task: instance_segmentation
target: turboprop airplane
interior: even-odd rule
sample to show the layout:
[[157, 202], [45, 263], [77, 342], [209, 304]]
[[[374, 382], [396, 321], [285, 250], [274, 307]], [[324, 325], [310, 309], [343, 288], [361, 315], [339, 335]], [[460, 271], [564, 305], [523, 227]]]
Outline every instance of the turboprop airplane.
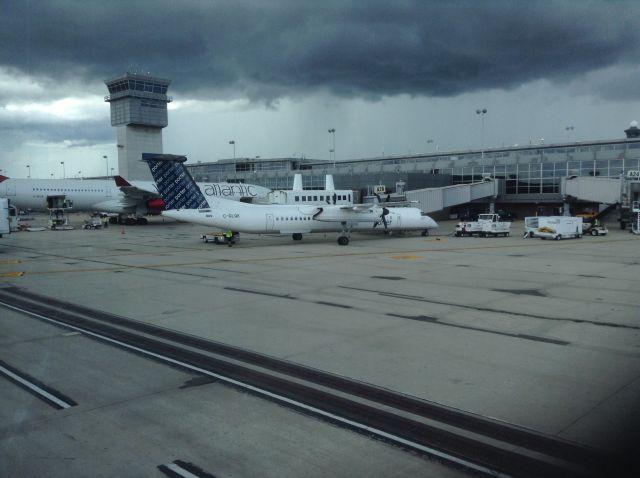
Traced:
[[[142, 216], [158, 214], [164, 209], [164, 203], [154, 183], [150, 181], [129, 182], [118, 175], [113, 178], [101, 179], [13, 179], [0, 175], [0, 197], [5, 197], [11, 200], [12, 204], [21, 209], [29, 209], [40, 211], [57, 208], [61, 204], [70, 209], [77, 211], [116, 213], [121, 216], [134, 215], [138, 224], [144, 224], [148, 221]], [[223, 183], [199, 183], [198, 186], [206, 197], [222, 197], [235, 200], [252, 200], [266, 195], [270, 189], [255, 185]]]
[[301, 240], [304, 234], [322, 232], [339, 232], [338, 245], [348, 245], [351, 230], [372, 231], [381, 223], [387, 231], [408, 230], [421, 230], [424, 235], [428, 234], [429, 229], [436, 228], [437, 223], [417, 208], [395, 208], [391, 210], [376, 204], [328, 205], [263, 205], [229, 201], [221, 198], [205, 198], [184, 165], [187, 157], [167, 154], [143, 154], [143, 160], [148, 163], [155, 182], [165, 203], [165, 209], [161, 214], [181, 221], [197, 223], [235, 232], [242, 232], [258, 234], [292, 234], [293, 240]]

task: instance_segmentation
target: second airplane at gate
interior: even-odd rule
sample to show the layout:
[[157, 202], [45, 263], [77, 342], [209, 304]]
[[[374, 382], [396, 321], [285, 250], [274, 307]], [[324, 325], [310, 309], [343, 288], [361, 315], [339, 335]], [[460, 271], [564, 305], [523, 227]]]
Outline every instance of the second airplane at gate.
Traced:
[[302, 239], [303, 234], [323, 232], [340, 232], [337, 244], [348, 245], [351, 230], [363, 231], [384, 230], [393, 231], [420, 230], [425, 236], [430, 229], [438, 227], [436, 222], [417, 208], [411, 207], [388, 208], [375, 204], [331, 205], [265, 205], [241, 203], [218, 198], [205, 198], [183, 164], [186, 160], [186, 156], [144, 154], [142, 159], [148, 163], [159, 192], [165, 203], [165, 211], [161, 214], [181, 221], [197, 223], [235, 232], [262, 234], [291, 234], [294, 240]]

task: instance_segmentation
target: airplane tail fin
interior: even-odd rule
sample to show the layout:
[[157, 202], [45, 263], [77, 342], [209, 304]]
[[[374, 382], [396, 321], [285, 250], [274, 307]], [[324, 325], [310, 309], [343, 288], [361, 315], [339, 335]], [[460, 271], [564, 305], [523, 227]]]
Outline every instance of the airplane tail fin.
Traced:
[[297, 172], [294, 176], [294, 180], [292, 190], [295, 191], [303, 191], [302, 175], [298, 173]]
[[333, 177], [332, 175], [326, 175], [325, 180], [325, 190], [327, 190], [331, 191], [335, 190], [334, 184]]
[[156, 185], [161, 196], [165, 203], [165, 210], [180, 209], [199, 209], [208, 207], [208, 202], [187, 170], [183, 163], [188, 159], [184, 156], [166, 154], [159, 154], [143, 153], [142, 158], [149, 166]]
[[10, 178], [3, 175], [0, 175], [0, 182], [2, 182], [8, 179]]

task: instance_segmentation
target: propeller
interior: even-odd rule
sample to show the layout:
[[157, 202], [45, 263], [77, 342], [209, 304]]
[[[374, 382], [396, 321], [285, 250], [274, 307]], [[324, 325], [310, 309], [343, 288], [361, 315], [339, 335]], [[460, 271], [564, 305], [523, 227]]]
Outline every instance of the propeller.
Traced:
[[[381, 207], [382, 211], [381, 215], [380, 217], [385, 229], [389, 228], [388, 227], [388, 224], [385, 216], [389, 214], [389, 210], [385, 207]], [[377, 201], [378, 206], [382, 202], [378, 193], [374, 193], [375, 196], [377, 200]], [[375, 229], [379, 223], [379, 221], [376, 221], [373, 226]], [[387, 197], [387, 202], [389, 199], [389, 197]]]
[[387, 223], [386, 216], [387, 215], [389, 214], [389, 210], [385, 207], [383, 207], [382, 210], [381, 218], [384, 225], [384, 228], [387, 229], [388, 225]]

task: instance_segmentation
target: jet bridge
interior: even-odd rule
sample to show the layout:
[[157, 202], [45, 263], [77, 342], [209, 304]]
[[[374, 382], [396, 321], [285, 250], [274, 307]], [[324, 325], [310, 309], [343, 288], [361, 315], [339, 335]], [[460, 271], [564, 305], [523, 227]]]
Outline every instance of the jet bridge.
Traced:
[[618, 212], [618, 219], [621, 229], [625, 229], [627, 225], [631, 225], [636, 229], [640, 229], [640, 217], [634, 210], [633, 204], [637, 205], [640, 198], [640, 170], [628, 170], [626, 178], [611, 178], [577, 177], [561, 178], [561, 191], [564, 197], [571, 197], [576, 199], [600, 203], [603, 210], [603, 205], [616, 205]]
[[484, 181], [475, 183], [455, 185], [436, 188], [428, 188], [410, 191], [406, 191], [406, 198], [410, 201], [417, 201], [421, 210], [426, 213], [440, 211], [449, 207], [470, 202], [474, 200], [490, 197], [494, 198], [500, 194], [501, 180], [493, 179], [485, 179]]
[[561, 192], [563, 196], [569, 196], [579, 200], [611, 205], [620, 202], [621, 196], [621, 191], [623, 179], [615, 178], [579, 177], [563, 177], [561, 180]]

